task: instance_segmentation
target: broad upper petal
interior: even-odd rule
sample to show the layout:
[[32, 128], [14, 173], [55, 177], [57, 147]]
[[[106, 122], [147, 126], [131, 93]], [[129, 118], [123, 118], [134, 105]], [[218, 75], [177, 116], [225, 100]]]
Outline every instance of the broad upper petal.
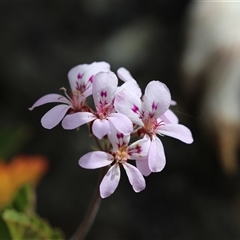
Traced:
[[97, 118], [91, 113], [87, 112], [76, 112], [78, 113], [69, 114], [63, 119], [62, 123], [62, 127], [67, 130], [69, 130], [77, 128], [80, 126], [93, 120]]
[[151, 81], [146, 87], [145, 92], [143, 98], [143, 105], [142, 110], [146, 113], [146, 117], [148, 115], [152, 117], [158, 118], [159, 117], [164, 113], [166, 112], [170, 105], [171, 100], [171, 96], [169, 90], [166, 86], [166, 85], [159, 81]]
[[106, 119], [101, 119], [103, 120], [97, 119], [93, 122], [92, 129], [92, 131], [95, 136], [99, 139], [101, 139], [106, 135], [108, 134], [110, 128], [109, 123]]
[[[91, 88], [92, 84], [92, 81], [95, 74], [101, 71], [105, 71], [110, 70], [110, 66], [108, 63], [104, 62], [94, 62], [90, 64], [84, 64], [78, 65], [73, 68], [69, 71], [68, 76], [69, 82], [72, 90], [79, 90], [80, 92], [85, 94], [85, 92], [86, 90]], [[88, 96], [87, 94], [86, 97]]]
[[118, 112], [123, 114], [127, 116], [132, 122], [138, 125], [142, 126], [144, 125], [142, 119], [142, 103], [140, 98], [130, 90], [122, 90], [116, 97], [114, 103], [115, 108]]
[[167, 125], [163, 125], [157, 128], [157, 132], [161, 134], [169, 136], [177, 139], [185, 143], [190, 144], [193, 142], [193, 139], [191, 131], [185, 126], [180, 124], [165, 124]]
[[133, 79], [131, 80], [130, 80], [124, 83], [119, 87], [118, 87], [116, 92], [115, 95], [116, 95], [123, 90], [129, 90], [133, 92], [135, 94], [140, 98], [142, 94], [141, 90], [137, 82]]
[[133, 124], [129, 118], [123, 114], [119, 113], [111, 113], [108, 118], [108, 119], [117, 130], [122, 133], [126, 135], [131, 133], [133, 130]]
[[164, 150], [163, 146], [161, 142], [158, 138], [159, 137], [153, 136], [150, 146], [148, 158], [149, 167], [152, 172], [160, 172], [164, 168], [166, 163], [166, 159]]
[[110, 67], [109, 63], [102, 61], [100, 62], [93, 62], [84, 74], [82, 80], [83, 83], [87, 85], [88, 85], [90, 81], [92, 83], [94, 81], [94, 77], [97, 73], [101, 72], [105, 72], [110, 71]]
[[110, 72], [100, 72], [95, 75], [94, 80], [92, 87], [92, 92], [95, 105], [97, 108], [101, 106], [106, 106], [112, 103], [113, 98], [117, 88], [118, 80], [116, 76], [113, 72], [109, 71]]
[[137, 192], [139, 192], [145, 189], [146, 185], [145, 180], [143, 176], [139, 170], [134, 166], [126, 162], [121, 165], [124, 167], [124, 168], [128, 177], [129, 181], [132, 186], [134, 191]]
[[36, 107], [43, 105], [47, 103], [51, 103], [56, 102], [65, 103], [69, 105], [72, 103], [65, 97], [61, 95], [57, 94], [48, 94], [44, 96], [37, 100], [32, 106], [32, 107], [29, 108], [29, 110], [33, 110]]
[[126, 145], [127, 146], [130, 140], [130, 134], [126, 135], [125, 135], [117, 130], [110, 122], [110, 130], [108, 134], [108, 138], [112, 145], [113, 149], [113, 150], [117, 150], [119, 147], [120, 146]]
[[147, 157], [146, 159], [138, 160], [136, 160], [136, 166], [143, 175], [146, 176], [150, 175], [151, 171], [149, 167], [148, 161]]
[[120, 169], [118, 164], [114, 164], [108, 171], [104, 177], [101, 183], [100, 184], [100, 196], [103, 198], [105, 198], [111, 195], [116, 189], [119, 183], [120, 179]]
[[62, 105], [58, 105], [49, 110], [41, 119], [41, 123], [43, 127], [47, 129], [51, 129], [60, 123], [62, 119], [63, 119], [67, 112], [71, 107], [69, 105], [61, 104]]
[[110, 163], [114, 160], [112, 155], [109, 154], [105, 152], [101, 151], [93, 151], [95, 152], [90, 152], [82, 156], [79, 160], [79, 162], [78, 162], [81, 167], [88, 169], [93, 169], [102, 167], [112, 164]]
[[84, 74], [91, 66], [91, 64], [81, 64], [76, 66], [71, 69], [70, 70], [68, 73], [68, 77], [70, 86], [72, 90], [76, 90], [79, 86], [81, 80]]

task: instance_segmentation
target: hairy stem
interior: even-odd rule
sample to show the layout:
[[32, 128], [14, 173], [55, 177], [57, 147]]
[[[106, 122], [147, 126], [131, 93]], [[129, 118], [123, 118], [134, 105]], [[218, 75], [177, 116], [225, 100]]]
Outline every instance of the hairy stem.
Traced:
[[100, 206], [101, 200], [100, 194], [99, 191], [99, 185], [103, 177], [108, 169], [107, 167], [103, 168], [102, 168], [100, 173], [99, 180], [97, 185], [91, 202], [89, 206], [89, 208], [82, 222], [74, 234], [70, 239], [71, 240], [83, 240], [89, 231], [95, 219]]

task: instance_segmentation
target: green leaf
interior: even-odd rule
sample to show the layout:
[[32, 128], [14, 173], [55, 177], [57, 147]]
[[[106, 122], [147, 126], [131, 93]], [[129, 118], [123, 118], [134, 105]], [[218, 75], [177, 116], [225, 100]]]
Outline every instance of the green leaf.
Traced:
[[6, 223], [3, 219], [1, 215], [0, 216], [0, 239], [9, 240], [13, 239], [11, 237], [11, 235], [9, 231], [8, 227]]
[[29, 184], [26, 184], [19, 189], [14, 198], [12, 204], [11, 204], [14, 209], [19, 212], [24, 212], [28, 214], [32, 213], [35, 206], [35, 190], [33, 186]]
[[11, 234], [12, 239], [36, 240], [50, 240], [48, 239], [54, 240], [52, 239], [60, 240], [64, 239], [62, 233], [58, 230], [54, 229], [45, 221], [39, 217], [35, 215], [31, 216], [27, 216], [25, 213], [21, 213], [16, 211], [12, 209], [6, 209], [3, 213], [3, 218], [7, 225]]

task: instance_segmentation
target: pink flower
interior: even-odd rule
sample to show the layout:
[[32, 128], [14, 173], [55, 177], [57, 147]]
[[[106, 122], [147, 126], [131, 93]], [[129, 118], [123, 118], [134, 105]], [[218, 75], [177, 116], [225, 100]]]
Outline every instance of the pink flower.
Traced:
[[110, 69], [110, 65], [105, 62], [94, 62], [91, 64], [85, 64], [79, 65], [71, 69], [68, 74], [68, 77], [71, 89], [71, 93], [70, 96], [66, 94], [66, 89], [62, 88], [65, 92], [66, 97], [58, 94], [49, 94], [44, 96], [37, 100], [29, 110], [33, 110], [36, 107], [40, 106], [44, 104], [53, 102], [62, 103], [54, 107], [47, 112], [41, 119], [41, 123], [44, 128], [51, 129], [61, 122], [62, 119], [67, 115], [77, 112], [81, 112], [85, 105], [85, 100], [88, 96], [92, 94], [92, 84], [94, 75], [101, 71], [107, 71]]
[[112, 128], [116, 128], [120, 132], [124, 134], [130, 134], [133, 129], [133, 125], [131, 121], [124, 114], [118, 113], [116, 111], [113, 104], [118, 87], [118, 80], [116, 76], [113, 72], [109, 71], [110, 72], [101, 72], [95, 75], [93, 84], [92, 85], [92, 92], [95, 105], [96, 109], [96, 112], [80, 112], [74, 113], [65, 117], [62, 123], [64, 129], [73, 129], [78, 127], [85, 123], [93, 121], [92, 128], [92, 132], [97, 138], [102, 139]]
[[193, 142], [192, 134], [188, 128], [178, 123], [178, 119], [172, 112], [168, 110], [171, 102], [171, 96], [167, 87], [162, 83], [158, 81], [151, 81], [147, 86], [142, 100], [134, 94], [130, 94], [130, 91], [126, 90], [123, 91], [118, 94], [115, 100], [115, 107], [117, 111], [124, 114], [130, 118], [132, 122], [139, 126], [138, 133], [144, 136], [144, 139], [147, 139], [149, 145], [148, 164], [144, 161], [135, 162], [137, 166], [144, 175], [148, 175], [151, 172], [159, 172], [164, 168], [166, 161], [163, 145], [157, 135], [167, 135], [178, 139], [188, 144]]
[[128, 163], [128, 159], [134, 159], [137, 161], [142, 158], [146, 157], [149, 147], [145, 139], [142, 139], [135, 142], [128, 146], [130, 139], [130, 135], [125, 135], [114, 129], [108, 135], [108, 136], [113, 148], [110, 152], [96, 151], [88, 153], [81, 157], [79, 161], [79, 165], [84, 168], [91, 169], [99, 168], [106, 166], [111, 166], [102, 180], [100, 186], [100, 194], [103, 199], [111, 195], [116, 189], [119, 183], [120, 179], [120, 167], [122, 166], [125, 170], [130, 183], [132, 185], [134, 192], [139, 192], [143, 190], [146, 185], [145, 180], [140, 171], [134, 166]]

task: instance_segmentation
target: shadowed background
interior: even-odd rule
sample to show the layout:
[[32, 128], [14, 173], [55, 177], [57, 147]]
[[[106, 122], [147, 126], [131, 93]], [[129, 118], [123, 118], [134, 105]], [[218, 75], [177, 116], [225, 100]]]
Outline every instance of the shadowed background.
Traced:
[[191, 145], [187, 145], [177, 140], [166, 137], [162, 138], [168, 163], [161, 173], [152, 174], [146, 178], [147, 186], [143, 192], [136, 194], [132, 189], [124, 172], [116, 192], [110, 197], [102, 201], [99, 213], [87, 239], [209, 239], [240, 239], [239, 175], [228, 177], [223, 174], [211, 143], [202, 130], [201, 125], [201, 118], [196, 112], [197, 105], [190, 108], [186, 102], [179, 70], [184, 44], [184, 26], [186, 14], [190, 1], [156, 1], [152, 2], [136, 1], [126, 1], [32, 2], [0, 2], [0, 80], [0, 99], [1, 129], [19, 126], [23, 130], [26, 140], [15, 153], [44, 154], [50, 161], [50, 169], [39, 185], [37, 191], [37, 212], [54, 226], [62, 229], [68, 239], [71, 236], [83, 218], [98, 178], [98, 170], [85, 170], [78, 167], [78, 158], [91, 149], [92, 140], [84, 126], [78, 131], [65, 131], [59, 126], [51, 130], [44, 129], [40, 123], [41, 116], [52, 107], [49, 103], [30, 112], [28, 108], [39, 98], [47, 93], [61, 93], [60, 87], [69, 88], [67, 73], [71, 68], [79, 64], [102, 60], [110, 63], [113, 72], [120, 67], [127, 68], [143, 89], [150, 80], [159, 80], [165, 83], [170, 89], [173, 98], [179, 104], [172, 108], [179, 118], [181, 123], [187, 126], [192, 130], [195, 142]]

